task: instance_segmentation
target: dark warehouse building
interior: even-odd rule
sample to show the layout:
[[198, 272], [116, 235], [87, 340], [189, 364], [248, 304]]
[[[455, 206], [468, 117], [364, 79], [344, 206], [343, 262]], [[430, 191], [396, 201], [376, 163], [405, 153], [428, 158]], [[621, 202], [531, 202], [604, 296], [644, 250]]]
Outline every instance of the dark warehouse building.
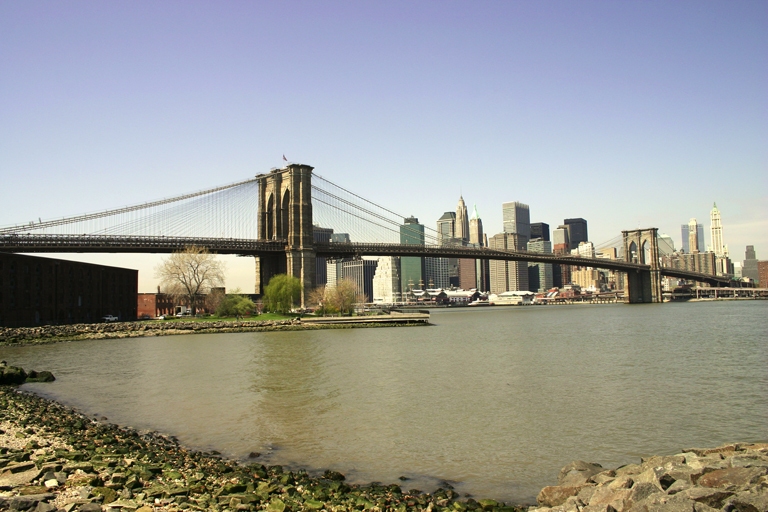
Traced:
[[136, 320], [137, 306], [138, 271], [134, 270], [79, 262], [7, 253], [0, 253], [0, 326], [15, 327], [55, 324], [90, 323], [99, 322], [104, 315], [115, 315], [120, 321]]

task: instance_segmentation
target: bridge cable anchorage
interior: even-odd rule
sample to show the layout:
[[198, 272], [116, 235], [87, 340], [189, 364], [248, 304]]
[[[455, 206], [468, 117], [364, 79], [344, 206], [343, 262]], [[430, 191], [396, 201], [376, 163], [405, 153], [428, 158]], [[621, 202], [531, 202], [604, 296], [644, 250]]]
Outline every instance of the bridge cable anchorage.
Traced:
[[[0, 234], [11, 234], [42, 230], [53, 227], [79, 223], [87, 222], [114, 216], [130, 214], [137, 211], [150, 209], [182, 201], [211, 195], [216, 193], [238, 188], [244, 185], [257, 182], [257, 177], [201, 191], [190, 193], [175, 197], [108, 210], [68, 217], [35, 223], [21, 224], [0, 228]], [[141, 221], [136, 218], [128, 222], [137, 223]], [[106, 230], [109, 228], [101, 228]]]

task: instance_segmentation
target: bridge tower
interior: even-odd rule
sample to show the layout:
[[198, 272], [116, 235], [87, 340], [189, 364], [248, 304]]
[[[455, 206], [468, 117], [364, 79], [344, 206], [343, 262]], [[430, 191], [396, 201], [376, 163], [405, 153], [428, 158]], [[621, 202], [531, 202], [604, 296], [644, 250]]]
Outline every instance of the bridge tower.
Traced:
[[305, 304], [305, 296], [315, 284], [316, 261], [314, 246], [312, 215], [311, 182], [313, 167], [301, 164], [290, 164], [285, 167], [257, 176], [259, 185], [258, 220], [259, 240], [284, 240], [286, 244], [286, 253], [256, 257], [256, 293], [262, 293], [272, 276], [281, 273], [287, 273], [300, 279], [302, 283], [302, 292], [301, 303]]
[[624, 255], [625, 261], [629, 262], [645, 264], [650, 266], [650, 270], [628, 271], [625, 275], [625, 303], [659, 303], [663, 302], [661, 279], [661, 269], [657, 238], [657, 228], [649, 228], [630, 231], [622, 231]]

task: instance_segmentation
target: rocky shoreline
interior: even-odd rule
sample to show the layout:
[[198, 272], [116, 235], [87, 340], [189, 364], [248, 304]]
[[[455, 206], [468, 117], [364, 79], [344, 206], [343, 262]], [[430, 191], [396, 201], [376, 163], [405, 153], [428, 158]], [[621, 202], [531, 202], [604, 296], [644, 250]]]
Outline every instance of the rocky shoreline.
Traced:
[[221, 458], [217, 452], [199, 452], [183, 448], [174, 437], [108, 424], [105, 419], [91, 418], [45, 398], [19, 390], [14, 386], [0, 386], [0, 510], [152, 512], [190, 510], [236, 511], [265, 510], [273, 512], [322, 510], [329, 511], [363, 510], [403, 512], [407, 510], [454, 511], [471, 510], [529, 512], [751, 512], [768, 512], [768, 443], [731, 444], [709, 449], [690, 448], [675, 455], [644, 457], [640, 462], [609, 470], [595, 463], [575, 461], [561, 469], [557, 485], [543, 488], [537, 498], [537, 506], [510, 505], [490, 499], [462, 498], [449, 484], [431, 493], [403, 489], [397, 484], [348, 485], [341, 473], [330, 471], [312, 476], [303, 470], [289, 471], [280, 466], [265, 466], [255, 461], [245, 464]]
[[370, 322], [351, 324], [304, 324], [300, 319], [255, 321], [222, 321], [208, 322], [186, 321], [152, 322], [145, 321], [129, 322], [117, 322], [90, 324], [49, 325], [36, 327], [20, 327], [16, 328], [0, 327], [0, 346], [8, 345], [39, 344], [94, 339], [111, 339], [189, 334], [253, 332], [320, 329], [342, 329], [366, 327], [387, 327], [409, 325], [426, 325], [422, 323], [403, 323], [397, 324], [378, 322], [372, 318]]
[[173, 438], [154, 433], [145, 433], [90, 418], [54, 402], [7, 386], [0, 386], [0, 510], [33, 510], [38, 512], [65, 511], [136, 511], [140, 512], [190, 510], [234, 511], [267, 510], [272, 512], [325, 510], [330, 511], [363, 510], [397, 511], [416, 510], [476, 510], [522, 512], [526, 507], [514, 507], [492, 500], [459, 499], [459, 495], [449, 485], [430, 494], [416, 490], [405, 491], [395, 484], [347, 485], [343, 475], [332, 470], [313, 477], [305, 471], [288, 471], [279, 466], [265, 466], [258, 463], [244, 464], [221, 458], [215, 452], [205, 453], [187, 450]]
[[528, 512], [712, 512], [719, 510], [726, 512], [768, 512], [768, 443], [736, 443], [709, 449], [690, 448], [672, 456], [655, 456], [643, 458], [639, 464], [631, 464], [615, 469], [606, 470], [598, 464], [575, 461], [560, 470], [557, 486], [544, 487], [537, 497], [538, 507]]

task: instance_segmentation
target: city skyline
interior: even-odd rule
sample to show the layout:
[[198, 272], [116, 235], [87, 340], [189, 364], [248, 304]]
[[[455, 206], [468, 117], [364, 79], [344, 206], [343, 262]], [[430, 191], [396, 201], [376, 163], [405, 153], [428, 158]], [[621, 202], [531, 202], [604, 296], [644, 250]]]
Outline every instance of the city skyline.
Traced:
[[[430, 226], [462, 196], [482, 213], [485, 234], [503, 232], [497, 205], [516, 200], [532, 206], [532, 220], [556, 226], [565, 218], [587, 218], [595, 245], [635, 228], [656, 227], [679, 243], [678, 227], [692, 217], [706, 220], [715, 201], [723, 217], [723, 240], [736, 262], [749, 244], [761, 258], [768, 258], [768, 97], [768, 73], [758, 64], [768, 52], [768, 4], [759, 1], [650, 3], [580, 2], [430, 5], [393, 2], [382, 5], [331, 3], [231, 4], [227, 6], [169, 1], [159, 5], [0, 3], [0, 43], [4, 72], [0, 78], [0, 124], [1, 226], [131, 205], [242, 180], [288, 161], [312, 164], [318, 173], [396, 211], [417, 216]], [[140, 270], [141, 291], [153, 291], [153, 269], [161, 255], [56, 255]], [[231, 257], [229, 287], [252, 287], [253, 263]], [[293, 38], [284, 37], [285, 20], [291, 20]]]

